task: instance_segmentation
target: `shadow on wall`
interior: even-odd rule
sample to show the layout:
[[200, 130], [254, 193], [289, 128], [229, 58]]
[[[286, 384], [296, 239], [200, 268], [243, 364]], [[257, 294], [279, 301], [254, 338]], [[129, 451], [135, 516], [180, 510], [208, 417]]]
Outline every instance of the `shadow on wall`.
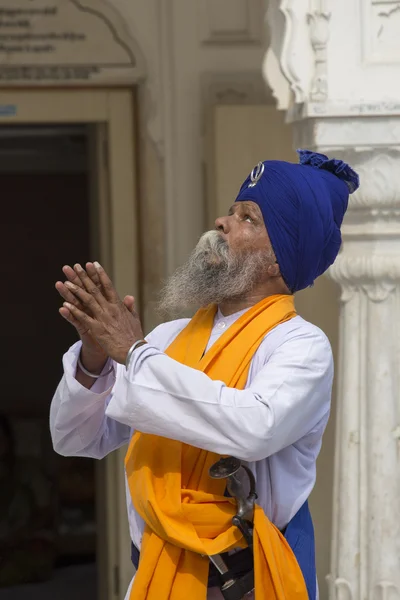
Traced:
[[336, 383], [337, 379], [339, 330], [340, 290], [338, 285], [325, 275], [318, 279], [314, 287], [303, 291], [296, 295], [296, 307], [298, 312], [302, 317], [320, 327], [328, 337], [332, 346], [335, 364], [335, 376], [333, 392], [331, 416], [324, 437], [322, 447], [317, 463], [317, 482], [310, 499], [310, 506], [315, 526], [316, 542], [317, 569], [320, 594], [320, 600], [328, 600], [328, 589], [326, 578], [330, 571], [330, 563], [332, 528], [333, 492], [334, 444], [336, 413]]

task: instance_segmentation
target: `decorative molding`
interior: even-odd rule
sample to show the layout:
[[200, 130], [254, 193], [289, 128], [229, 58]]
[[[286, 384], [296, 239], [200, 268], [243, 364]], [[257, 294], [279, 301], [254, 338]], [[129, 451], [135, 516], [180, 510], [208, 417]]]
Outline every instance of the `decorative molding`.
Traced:
[[384, 302], [388, 297], [396, 288], [400, 286], [400, 262], [396, 255], [392, 256], [380, 255], [361, 256], [347, 255], [342, 252], [328, 271], [328, 275], [342, 287], [342, 302], [348, 302], [356, 291], [362, 290], [372, 302]]
[[[84, 16], [85, 13], [94, 17], [105, 23], [111, 34], [116, 44], [125, 50], [130, 66], [135, 67], [137, 63], [135, 56], [131, 48], [131, 40], [124, 39], [126, 36], [126, 31], [123, 33], [118, 31], [118, 28], [114, 22], [115, 18], [110, 17], [108, 8], [104, 11], [106, 4], [103, 7], [103, 11], [100, 10], [98, 2], [94, 6], [91, 0], [69, 0]], [[112, 5], [107, 5], [108, 7], [112, 8]]]
[[325, 8], [326, 0], [311, 0], [311, 9], [307, 16], [310, 29], [310, 38], [315, 57], [315, 71], [309, 96], [312, 101], [318, 102], [322, 102], [326, 100], [328, 96], [327, 63], [327, 46], [329, 38], [329, 22], [331, 14]]
[[394, 582], [385, 581], [377, 584], [374, 588], [371, 596], [372, 600], [400, 600], [400, 588]]
[[360, 152], [355, 152], [353, 148], [342, 148], [329, 152], [326, 147], [318, 147], [319, 150], [350, 163], [360, 176], [361, 187], [350, 197], [348, 210], [342, 227], [343, 249], [329, 271], [329, 276], [342, 286], [342, 302], [347, 302], [352, 298], [355, 291], [363, 291], [372, 302], [381, 302], [387, 299], [390, 294], [400, 286], [400, 262], [398, 258], [400, 234], [400, 151], [387, 149], [384, 153], [382, 148]]
[[336, 156], [350, 163], [360, 175], [360, 189], [350, 197], [349, 208], [342, 227], [343, 243], [343, 250], [329, 270], [330, 277], [340, 284], [343, 290], [342, 302], [348, 302], [357, 290], [363, 291], [372, 302], [382, 302], [396, 289], [400, 286], [400, 262], [398, 258], [398, 250], [400, 235], [400, 153], [383, 153], [382, 149], [374, 153], [356, 153], [342, 149]]
[[260, 0], [203, 0], [198, 3], [200, 14], [199, 23], [200, 21], [202, 31], [201, 38], [203, 44], [211, 45], [224, 46], [228, 44], [260, 44], [262, 40], [262, 24], [264, 15], [263, 13], [264, 9], [263, 4]]
[[262, 68], [264, 78], [271, 90], [272, 94], [276, 101], [278, 110], [286, 110], [290, 107], [291, 91], [289, 83], [282, 71], [280, 64], [284, 32], [284, 23], [277, 0], [269, 0], [266, 16], [266, 23], [269, 27], [269, 33], [270, 43], [264, 57]]
[[[264, 75], [280, 105], [288, 108], [291, 99], [295, 105], [300, 105], [308, 100], [311, 86], [315, 74], [316, 52], [318, 56], [318, 69], [320, 61], [320, 40], [323, 40], [323, 36], [320, 32], [320, 27], [315, 27], [311, 22], [311, 29], [307, 21], [307, 15], [311, 14], [317, 18], [318, 11], [312, 7], [311, 13], [308, 12], [306, 2], [299, 2], [295, 0], [270, 0], [267, 17], [271, 40], [271, 46], [267, 51], [264, 63]], [[282, 79], [279, 75], [279, 69], [287, 82], [292, 98], [288, 98], [287, 86], [283, 85]], [[312, 33], [311, 37], [315, 44], [313, 49], [310, 37], [310, 28]]]
[[290, 88], [280, 69], [278, 59], [271, 46], [270, 46], [264, 57], [262, 68], [263, 76], [269, 87], [276, 102], [277, 110], [287, 110], [290, 104], [291, 94]]
[[[350, 210], [370, 208], [377, 209], [382, 212], [382, 217], [388, 209], [390, 214], [398, 214], [400, 207], [400, 154], [397, 156], [379, 151], [369, 160], [365, 161], [360, 165], [356, 167], [361, 183], [366, 182], [352, 196], [350, 202]], [[374, 213], [377, 217], [379, 212]]]
[[272, 104], [272, 98], [269, 94], [264, 81], [259, 71], [248, 72], [216, 73], [207, 72], [202, 74], [201, 82], [203, 98], [203, 103], [206, 108], [212, 105], [221, 104]]
[[377, 116], [360, 116], [356, 118], [350, 114], [346, 116], [341, 115], [335, 116], [330, 115], [301, 118], [293, 122], [294, 142], [297, 147], [319, 148], [319, 151], [326, 153], [334, 153], [345, 157], [346, 162], [356, 162], [358, 166], [377, 154], [388, 154], [394, 157], [400, 156], [400, 120], [399, 116], [388, 115], [384, 118]]
[[349, 197], [349, 205], [342, 229], [344, 239], [399, 238], [400, 231], [400, 119], [395, 117], [387, 119], [365, 118], [351, 119], [347, 118], [307, 119], [295, 122], [293, 126], [295, 146], [311, 148], [335, 158], [341, 159], [350, 164], [359, 173], [361, 185], [359, 189]]
[[273, 98], [271, 92], [266, 88], [265, 83], [259, 71], [246, 72], [230, 73], [225, 72], [221, 73], [207, 72], [202, 74], [201, 79], [202, 107], [202, 135], [206, 133], [209, 124], [210, 112], [213, 106], [222, 105], [269, 105], [273, 104]]
[[337, 578], [334, 582], [334, 587], [335, 591], [334, 600], [353, 600], [354, 597], [352, 592], [350, 583], [346, 579]]
[[298, 72], [292, 58], [295, 47], [296, 18], [295, 20], [294, 4], [296, 0], [281, 0], [279, 8], [285, 19], [285, 27], [280, 60], [280, 64], [282, 71], [289, 83], [291, 89], [294, 95], [294, 99], [295, 103], [301, 103], [305, 101], [306, 97], [305, 91], [302, 86]]
[[[371, 600], [400, 600], [400, 594], [399, 587], [394, 583], [384, 581], [386, 582], [381, 582], [375, 586], [372, 591]], [[331, 600], [354, 600], [354, 595], [353, 595], [350, 583], [346, 580], [338, 577], [333, 583], [334, 588], [334, 592], [331, 596]], [[332, 578], [328, 575], [328, 581]]]
[[400, 63], [400, 38], [398, 34], [400, 23], [400, 0], [370, 0], [363, 5], [364, 37], [364, 51], [367, 62], [380, 64], [395, 63]]

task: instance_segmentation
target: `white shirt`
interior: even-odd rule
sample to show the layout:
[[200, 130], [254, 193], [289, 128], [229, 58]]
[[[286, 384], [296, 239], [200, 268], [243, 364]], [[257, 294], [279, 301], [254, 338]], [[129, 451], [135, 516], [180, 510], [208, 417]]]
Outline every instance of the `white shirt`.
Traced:
[[[50, 414], [50, 426], [54, 448], [61, 455], [90, 457], [100, 459], [130, 441], [133, 430], [169, 437], [223, 455], [232, 455], [246, 461], [256, 476], [258, 501], [271, 521], [280, 529], [284, 528], [309, 496], [316, 479], [316, 461], [329, 415], [333, 374], [333, 362], [330, 343], [321, 330], [298, 316], [276, 327], [267, 334], [252, 359], [245, 390], [230, 388], [220, 381], [211, 380], [206, 374], [181, 364], [167, 356], [164, 351], [186, 325], [188, 318], [161, 324], [146, 337], [148, 343], [134, 351], [128, 372], [123, 365], [115, 364], [115, 373], [97, 380], [89, 391], [75, 380], [76, 365], [81, 343], [76, 344], [63, 356], [64, 374], [53, 398]], [[127, 502], [131, 539], [140, 548], [144, 524], [134, 509], [128, 491]], [[207, 350], [244, 311], [225, 317], [217, 311]]]

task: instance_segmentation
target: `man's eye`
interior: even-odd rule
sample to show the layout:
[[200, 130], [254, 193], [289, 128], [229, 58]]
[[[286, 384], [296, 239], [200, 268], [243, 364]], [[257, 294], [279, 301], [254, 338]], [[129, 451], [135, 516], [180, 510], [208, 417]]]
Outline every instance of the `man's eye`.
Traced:
[[244, 215], [243, 220], [247, 221], [251, 223], [253, 223], [254, 222], [252, 217], [248, 215]]

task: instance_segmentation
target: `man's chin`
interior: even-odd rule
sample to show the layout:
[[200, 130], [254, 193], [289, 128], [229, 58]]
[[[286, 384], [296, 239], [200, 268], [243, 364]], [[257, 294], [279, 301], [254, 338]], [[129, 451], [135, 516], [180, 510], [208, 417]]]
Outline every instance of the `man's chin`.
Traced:
[[217, 256], [216, 254], [212, 254], [210, 253], [206, 260], [206, 268], [211, 269], [212, 269], [221, 265], [222, 261], [221, 257]]

